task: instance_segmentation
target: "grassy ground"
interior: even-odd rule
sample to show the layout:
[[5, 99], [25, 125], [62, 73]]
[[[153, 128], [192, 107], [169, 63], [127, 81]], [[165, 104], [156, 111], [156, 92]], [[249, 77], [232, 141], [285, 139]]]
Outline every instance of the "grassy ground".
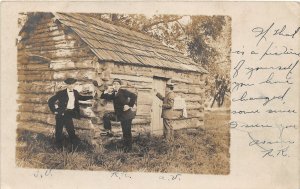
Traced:
[[162, 137], [146, 136], [138, 136], [134, 138], [133, 152], [129, 153], [123, 153], [120, 140], [104, 140], [103, 145], [96, 149], [84, 141], [74, 150], [67, 139], [63, 151], [55, 150], [53, 143], [53, 135], [46, 136], [41, 134], [35, 134], [30, 132], [22, 131], [18, 132], [16, 155], [16, 164], [20, 167], [60, 169], [87, 170], [95, 170], [126, 171], [131, 172], [135, 171], [150, 172], [169, 172], [203, 174], [229, 174], [229, 143], [230, 139], [228, 123], [229, 116], [224, 114], [217, 118], [211, 113], [206, 117], [208, 118], [205, 122], [205, 129], [183, 130], [175, 131], [175, 143], [167, 143]]

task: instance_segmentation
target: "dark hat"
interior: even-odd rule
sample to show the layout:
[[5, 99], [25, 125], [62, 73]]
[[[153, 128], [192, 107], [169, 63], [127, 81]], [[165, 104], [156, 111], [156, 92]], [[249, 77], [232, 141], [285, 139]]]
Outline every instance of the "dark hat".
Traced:
[[65, 83], [69, 85], [72, 84], [74, 84], [77, 80], [73, 78], [66, 78], [68, 79], [64, 80]]
[[119, 78], [114, 78], [112, 83], [116, 82], [120, 83], [121, 86], [122, 82]]

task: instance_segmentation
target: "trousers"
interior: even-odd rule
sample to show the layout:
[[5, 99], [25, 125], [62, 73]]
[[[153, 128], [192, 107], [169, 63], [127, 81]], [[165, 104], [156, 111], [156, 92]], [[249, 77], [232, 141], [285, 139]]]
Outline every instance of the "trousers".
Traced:
[[164, 131], [163, 129], [164, 138], [168, 140], [169, 141], [173, 141], [174, 139], [174, 133], [173, 128], [171, 124], [171, 120], [167, 119], [163, 119], [163, 121]]
[[63, 127], [65, 126], [66, 129], [70, 139], [71, 139], [72, 143], [76, 138], [77, 140], [77, 136], [76, 136], [73, 122], [74, 112], [73, 110], [66, 110], [63, 115], [56, 115], [56, 120], [55, 135], [55, 139], [56, 143], [62, 143], [63, 136], [62, 138]]
[[[132, 119], [127, 119], [129, 120], [122, 120], [120, 121], [121, 123], [122, 130], [124, 143], [126, 147], [128, 147], [130, 150], [132, 147], [132, 134], [131, 130], [132, 124]], [[108, 130], [111, 130], [111, 121], [118, 121], [117, 116], [115, 113], [111, 112], [104, 114], [103, 119], [104, 128]]]

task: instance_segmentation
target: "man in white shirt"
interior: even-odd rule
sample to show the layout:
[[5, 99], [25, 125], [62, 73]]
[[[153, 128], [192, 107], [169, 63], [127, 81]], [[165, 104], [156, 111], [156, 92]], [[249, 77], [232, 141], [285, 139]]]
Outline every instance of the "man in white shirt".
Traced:
[[[74, 85], [77, 80], [73, 78], [68, 78], [64, 81], [67, 85], [67, 88], [63, 90], [59, 91], [53, 96], [49, 99], [48, 104], [50, 109], [56, 116], [55, 138], [57, 146], [60, 148], [62, 147], [62, 139], [63, 139], [62, 135], [63, 127], [65, 126], [72, 143], [73, 144], [77, 144], [79, 140], [80, 139], [76, 136], [72, 118], [80, 119], [80, 117], [79, 100], [83, 101], [88, 100], [93, 98], [93, 96], [84, 96], [80, 95], [78, 91], [74, 89]], [[57, 102], [57, 107], [56, 105]]]

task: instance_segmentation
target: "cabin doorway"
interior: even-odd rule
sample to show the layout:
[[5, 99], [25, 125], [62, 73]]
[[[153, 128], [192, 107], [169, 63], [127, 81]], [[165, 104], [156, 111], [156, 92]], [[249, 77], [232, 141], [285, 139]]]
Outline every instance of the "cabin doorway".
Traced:
[[[162, 106], [163, 102], [157, 97], [155, 92], [153, 94], [153, 102], [151, 112], [151, 133], [157, 135], [163, 135], [163, 120], [161, 117], [162, 110]], [[164, 96], [165, 96], [165, 91], [167, 79], [166, 78], [154, 77], [153, 80], [153, 89], [155, 90]]]

